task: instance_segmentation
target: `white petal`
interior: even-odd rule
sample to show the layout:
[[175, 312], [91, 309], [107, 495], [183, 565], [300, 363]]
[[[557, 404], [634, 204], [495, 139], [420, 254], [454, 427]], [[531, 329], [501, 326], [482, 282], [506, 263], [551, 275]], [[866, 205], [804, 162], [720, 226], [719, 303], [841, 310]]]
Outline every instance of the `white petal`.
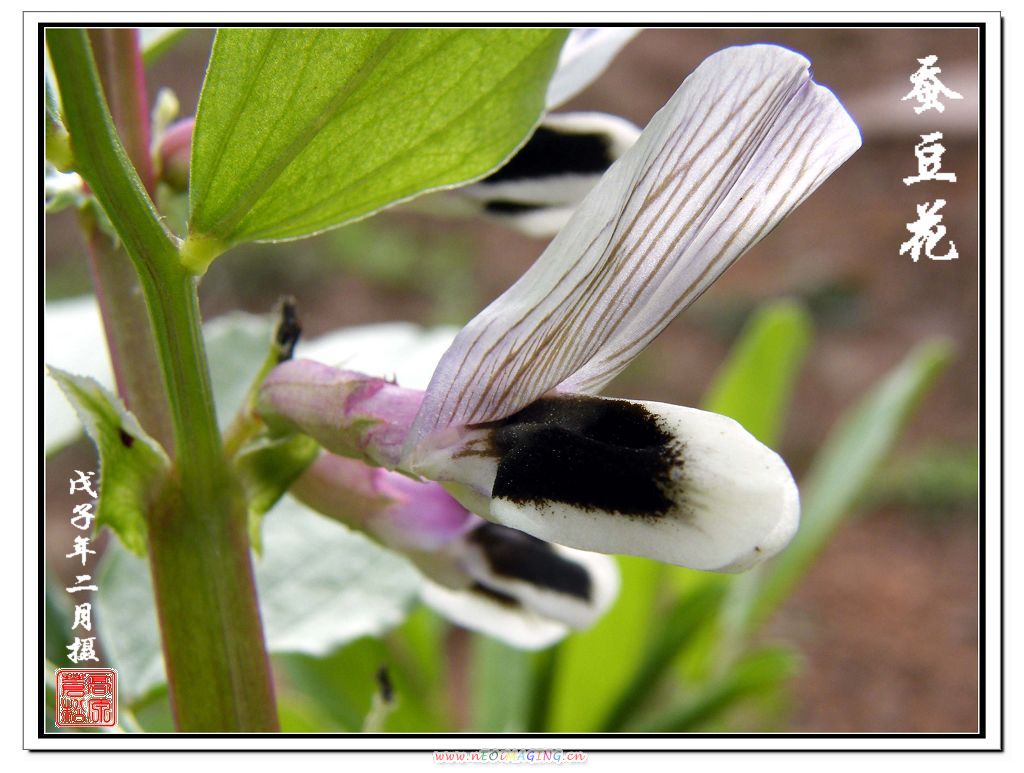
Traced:
[[548, 109], [556, 108], [583, 90], [601, 74], [619, 52], [640, 30], [633, 28], [583, 28], [572, 30], [563, 46], [556, 71], [549, 84], [546, 101]]
[[444, 617], [466, 628], [485, 634], [521, 649], [536, 650], [550, 646], [563, 638], [570, 632], [566, 625], [546, 618], [525, 608], [503, 603], [492, 596], [474, 590], [453, 590], [425, 580], [421, 592], [421, 600]]
[[750, 246], [764, 236], [860, 145], [858, 130], [832, 93], [809, 80], [807, 59], [783, 48], [760, 45], [727, 49], [707, 59], [685, 82], [644, 131], [637, 143], [610, 169], [534, 266], [512, 287], [464, 328], [435, 371], [407, 449], [442, 427], [488, 422], [510, 415], [552, 389], [595, 392], [628, 364], [669, 322]]
[[[99, 306], [94, 296], [83, 296], [78, 298], [47, 302], [45, 308], [44, 362], [74, 374], [94, 377], [105, 389], [115, 390], [113, 374], [107, 350]], [[46, 377], [43, 381], [44, 391], [44, 447], [47, 454], [53, 453], [81, 436], [82, 427], [75, 412], [53, 379]]]

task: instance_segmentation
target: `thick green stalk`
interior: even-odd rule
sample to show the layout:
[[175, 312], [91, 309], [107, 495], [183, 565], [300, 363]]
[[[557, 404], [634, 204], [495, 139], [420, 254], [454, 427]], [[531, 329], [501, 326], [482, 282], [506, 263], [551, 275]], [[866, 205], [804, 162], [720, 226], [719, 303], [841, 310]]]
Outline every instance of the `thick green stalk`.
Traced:
[[[129, 260], [117, 239], [104, 232], [97, 222], [97, 205], [79, 209], [79, 223], [87, 244], [94, 287], [102, 316], [107, 345], [119, 394], [147, 431], [173, 456], [174, 442], [172, 424], [162, 380], [156, 344], [148, 319], [148, 312], [136, 273], [127, 269]], [[113, 121], [129, 158], [148, 191], [152, 193], [152, 178], [149, 148], [150, 126], [143, 68], [138, 46], [138, 29], [115, 28], [90, 30], [89, 35], [100, 78]]]
[[112, 221], [138, 274], [153, 331], [173, 427], [176, 474], [152, 512], [147, 514], [150, 556], [169, 683], [179, 730], [273, 732], [278, 727], [271, 678], [253, 581], [244, 502], [238, 484], [224, 456], [214, 410], [194, 276], [180, 265], [177, 240], [166, 230], [120, 142], [107, 106], [84, 29], [48, 29], [47, 38], [63, 101], [64, 115], [77, 168]]

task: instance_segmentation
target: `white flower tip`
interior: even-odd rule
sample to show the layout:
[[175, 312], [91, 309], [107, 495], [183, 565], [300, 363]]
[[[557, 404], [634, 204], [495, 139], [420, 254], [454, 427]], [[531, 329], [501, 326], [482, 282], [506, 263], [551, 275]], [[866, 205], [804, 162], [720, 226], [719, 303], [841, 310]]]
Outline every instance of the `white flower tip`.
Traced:
[[796, 534], [799, 526], [800, 514], [799, 488], [780, 456], [776, 455], [777, 464], [775, 476], [777, 483], [772, 501], [766, 502], [765, 508], [775, 510], [776, 523], [760, 541], [749, 550], [730, 563], [714, 570], [720, 572], [735, 573], [747, 571], [763, 561], [775, 556], [787, 546]]
[[458, 590], [445, 587], [425, 579], [421, 591], [421, 598], [424, 603], [446, 618], [464, 627], [491, 636], [519, 649], [538, 650], [555, 644], [569, 633], [569, 628], [564, 624], [550, 619], [515, 604], [513, 600], [479, 586]]
[[799, 518], [799, 497], [795, 483], [783, 460], [731, 419], [707, 412], [670, 405], [576, 396], [544, 398], [505, 422], [494, 434], [493, 444], [500, 456], [497, 463], [489, 515], [494, 520], [551, 542], [591, 551], [633, 554], [702, 570], [741, 571], [781, 551], [795, 533]]

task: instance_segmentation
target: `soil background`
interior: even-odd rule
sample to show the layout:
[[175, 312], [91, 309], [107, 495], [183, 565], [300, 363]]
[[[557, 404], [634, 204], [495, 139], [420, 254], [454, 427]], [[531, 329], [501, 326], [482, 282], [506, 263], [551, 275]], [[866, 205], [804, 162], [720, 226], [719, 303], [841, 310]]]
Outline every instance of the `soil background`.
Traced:
[[[985, 260], [978, 249], [978, 36], [976, 30], [923, 28], [693, 29], [644, 30], [619, 56], [603, 77], [563, 109], [614, 112], [643, 126], [703, 58], [728, 45], [772, 41], [809, 56], [816, 80], [834, 90], [862, 128], [865, 145], [788, 219], [677, 319], [606, 393], [683, 404], [696, 404], [727, 353], [746, 314], [763, 301], [792, 295], [803, 300], [815, 316], [816, 332], [780, 449], [798, 478], [840, 414], [919, 342], [939, 335], [954, 344], [956, 358], [924, 399], [893, 456], [906, 459], [932, 449], [977, 449], [979, 420], [979, 275]], [[770, 626], [769, 636], [792, 643], [805, 657], [787, 730], [799, 732], [975, 732], [978, 728], [979, 521], [977, 504], [968, 498], [937, 507], [891, 500], [866, 506], [847, 523]], [[296, 295], [308, 336], [349, 325], [396, 320], [438, 322], [438, 299], [451, 294], [425, 266], [421, 281], [383, 281], [364, 270], [313, 271], [308, 266], [336, 245], [330, 235], [292, 244], [260, 246], [218, 260], [201, 289], [206, 318], [239, 308], [265, 314], [282, 292]], [[439, 316], [460, 323], [517, 279], [545, 245], [486, 222], [444, 223], [397, 211], [379, 217], [435, 253], [438, 228], [457, 231], [460, 247], [470, 253], [466, 302]], [[150, 83], [174, 88], [185, 115], [193, 113], [211, 38], [198, 30], [151, 70]], [[959, 253], [958, 261], [914, 261], [898, 253], [919, 203], [945, 198], [944, 224]], [[66, 212], [48, 222], [47, 271], [64, 289], [81, 283], [86, 253]], [[919, 58], [935, 53], [946, 85], [965, 96], [939, 112], [914, 113], [914, 102], [903, 101]], [[956, 172], [957, 182], [904, 186], [902, 177], [918, 173], [913, 145], [931, 131], [943, 131], [942, 171]], [[56, 480], [49, 489], [50, 505], [65, 514], [66, 481]], [[50, 555], [56, 560], [63, 544], [58, 521], [52, 521]]]

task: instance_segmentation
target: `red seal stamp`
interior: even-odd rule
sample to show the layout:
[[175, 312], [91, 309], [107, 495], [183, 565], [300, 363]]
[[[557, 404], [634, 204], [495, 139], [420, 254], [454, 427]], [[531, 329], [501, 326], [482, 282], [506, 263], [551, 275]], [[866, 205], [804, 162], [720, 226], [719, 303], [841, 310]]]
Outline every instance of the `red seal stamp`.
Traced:
[[59, 727], [111, 727], [117, 725], [117, 673], [115, 669], [95, 668], [57, 668], [56, 673], [56, 707], [55, 724]]

